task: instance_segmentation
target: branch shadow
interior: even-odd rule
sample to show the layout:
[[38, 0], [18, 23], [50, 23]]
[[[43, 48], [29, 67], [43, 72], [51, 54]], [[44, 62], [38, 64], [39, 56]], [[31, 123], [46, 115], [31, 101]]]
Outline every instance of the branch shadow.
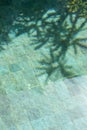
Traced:
[[[41, 32], [37, 40], [37, 45], [35, 41], [35, 50], [37, 50], [44, 46], [46, 46], [46, 48], [49, 48], [49, 52], [48, 56], [43, 55], [42, 60], [39, 61], [39, 62], [41, 65], [41, 67], [37, 68], [37, 69], [41, 70], [40, 77], [43, 74], [47, 73], [47, 75], [46, 82], [53, 74], [55, 78], [56, 76], [56, 81], [58, 78], [59, 70], [64, 78], [65, 77], [69, 78], [74, 77], [80, 75], [80, 73], [75, 73], [72, 69], [73, 64], [70, 66], [67, 65], [67, 61], [65, 59], [67, 52], [71, 46], [73, 49], [75, 54], [77, 55], [78, 53], [78, 46], [84, 49], [87, 49], [87, 43], [86, 45], [87, 38], [75, 38], [76, 35], [83, 30], [84, 27], [87, 23], [87, 18], [84, 18], [84, 21], [79, 25], [81, 26], [77, 27], [78, 21], [81, 17], [80, 17], [82, 9], [80, 8], [74, 13], [67, 12], [66, 8], [64, 11], [66, 13], [59, 12], [51, 14], [53, 15], [48, 14], [48, 15], [42, 22], [45, 28], [47, 28], [47, 30], [46, 30], [43, 38], [43, 33], [42, 34], [42, 40], [41, 37]], [[50, 22], [50, 20], [47, 21], [47, 18], [48, 20], [51, 16], [54, 19], [56, 18], [56, 16], [60, 18], [55, 22], [55, 20], [53, 20]], [[70, 21], [71, 26], [69, 26], [67, 19], [68, 16]], [[84, 41], [85, 44], [84, 45], [82, 41]], [[43, 32], [44, 32], [44, 30], [43, 28]]]
[[[60, 70], [61, 72], [64, 77], [68, 77], [77, 76], [77, 74], [73, 74], [73, 72], [67, 71], [67, 68], [72, 68], [72, 66], [67, 66], [66, 63], [67, 62], [65, 59], [67, 52], [71, 46], [74, 50], [74, 53], [77, 54], [78, 52], [77, 47], [79, 46], [83, 48], [87, 48], [87, 46], [83, 44], [82, 40], [86, 41], [87, 39], [87, 38], [83, 39], [75, 39], [75, 37], [84, 27], [87, 22], [87, 18], [84, 17], [84, 20], [78, 28], [77, 27], [78, 20], [80, 19], [82, 15], [81, 15], [83, 8], [83, 7], [78, 8], [76, 11], [68, 11], [70, 10], [68, 6], [68, 0], [60, 1], [61, 0], [54, 1], [50, 0], [44, 0], [40, 1], [34, 0], [27, 0], [16, 3], [12, 3], [6, 6], [7, 5], [4, 6], [0, 5], [0, 16], [1, 20], [0, 25], [0, 50], [3, 50], [3, 44], [10, 44], [11, 37], [10, 39], [9, 34], [11, 33], [15, 33], [14, 37], [17, 37], [26, 32], [30, 38], [31, 36], [32, 38], [32, 43], [31, 45], [35, 46], [35, 50], [38, 50], [43, 47], [49, 48], [49, 54], [47, 55], [42, 54], [42, 60], [38, 61], [42, 66], [41, 68], [36, 68], [42, 70], [41, 74], [47, 73], [47, 81], [55, 72], [57, 76]], [[66, 20], [69, 19], [69, 21]], [[7, 13], [8, 15], [5, 14]]]

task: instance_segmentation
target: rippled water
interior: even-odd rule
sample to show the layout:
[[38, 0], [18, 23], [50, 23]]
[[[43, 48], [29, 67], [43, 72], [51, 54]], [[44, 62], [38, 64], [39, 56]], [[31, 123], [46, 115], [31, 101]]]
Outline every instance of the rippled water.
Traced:
[[54, 2], [45, 0], [43, 1], [30, 0], [12, 1], [6, 1], [4, 0], [0, 2], [0, 130], [63, 130], [87, 130], [87, 109], [86, 111], [87, 103], [87, 54], [87, 22], [85, 17], [78, 17], [78, 13], [74, 12], [73, 13], [69, 12], [67, 13], [68, 10], [65, 10], [65, 2], [58, 5]]

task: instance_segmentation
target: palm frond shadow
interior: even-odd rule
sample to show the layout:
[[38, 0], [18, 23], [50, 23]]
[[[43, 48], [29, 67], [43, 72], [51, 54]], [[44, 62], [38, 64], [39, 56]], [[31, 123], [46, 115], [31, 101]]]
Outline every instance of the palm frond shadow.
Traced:
[[[67, 6], [68, 4], [68, 0], [61, 1], [59, 0], [55, 1], [49, 0], [41, 0], [43, 1], [37, 0], [39, 1], [35, 0], [15, 1], [9, 0], [5, 1], [1, 0], [0, 5], [0, 40], [1, 42], [5, 41], [5, 43], [9, 43], [9, 35], [8, 35], [10, 32], [15, 33], [15, 37], [16, 37], [26, 32], [27, 34], [28, 32], [30, 36], [30, 34], [32, 29], [36, 30], [36, 35], [33, 36], [38, 38], [37, 42], [35, 42], [35, 46], [37, 44], [39, 45], [35, 48], [38, 49], [44, 45], [45, 45], [46, 42], [50, 40], [48, 39], [49, 35], [52, 35], [53, 32], [54, 34], [55, 28], [60, 31], [62, 25], [68, 14], [68, 13], [70, 14], [71, 13], [68, 8], [72, 8]], [[53, 17], [53, 20], [58, 14], [59, 16], [61, 12], [61, 17], [58, 21], [57, 25], [56, 26], [53, 22], [49, 23], [46, 20], [50, 18], [51, 17]], [[47, 32], [46, 32], [44, 36], [42, 34], [40, 28], [38, 27], [43, 26], [43, 28], [47, 25], [45, 24], [49, 24], [51, 28], [54, 28], [54, 30], [53, 30], [49, 28]], [[47, 11], [53, 9], [57, 10], [56, 11], [47, 15], [47, 17], [42, 18]], [[40, 20], [42, 21], [42, 25], [37, 26], [37, 25]], [[81, 12], [82, 9], [80, 9], [79, 12]], [[73, 21], [72, 17], [71, 15], [72, 23]], [[58, 24], [60, 27], [60, 28], [57, 26]], [[39, 44], [37, 43], [38, 41], [39, 39]], [[77, 14], [78, 12], [78, 11], [76, 12]], [[48, 37], [47, 36], [48, 34]]]
[[[13, 36], [16, 37], [24, 33], [28, 33], [32, 28], [34, 28], [35, 25], [37, 21], [45, 10], [46, 3], [44, 3], [48, 0], [43, 1], [45, 0], [37, 2], [38, 1], [34, 0], [17, 1], [8, 0], [8, 3], [6, 0], [4, 1], [1, 0], [0, 5], [0, 46], [2, 46], [2, 44], [6, 44], [6, 45], [10, 43], [9, 41], [11, 40], [9, 36], [9, 34], [15, 35]], [[33, 24], [28, 25], [29, 23], [30, 22], [34, 22], [35, 24], [31, 23]], [[3, 48], [1, 47], [0, 47], [1, 49]]]
[[[1, 20], [0, 27], [0, 40], [3, 44], [3, 40], [7, 44], [10, 39], [9, 38], [9, 34], [10, 32], [14, 32], [16, 37], [26, 32], [32, 40], [32, 44], [35, 48], [35, 50], [39, 50], [40, 48], [45, 47], [49, 49], [49, 54], [46, 53], [46, 56], [42, 54], [42, 60], [38, 62], [40, 63], [42, 67], [37, 69], [45, 70], [41, 73], [47, 73], [48, 77], [47, 79], [56, 73], [56, 75], [58, 75], [60, 70], [64, 77], [70, 77], [73, 75], [77, 75], [75, 74], [74, 74], [69, 71], [71, 67], [72, 66], [67, 66], [66, 63], [67, 62], [65, 59], [67, 52], [71, 46], [73, 49], [75, 54], [78, 54], [78, 46], [82, 48], [87, 48], [87, 44], [83, 44], [86, 42], [86, 38], [79, 39], [77, 38], [76, 40], [75, 36], [81, 31], [85, 29], [84, 27], [87, 22], [87, 13], [86, 8], [84, 12], [83, 13], [84, 3], [83, 1], [83, 6], [80, 2], [80, 5], [78, 1], [76, 5], [67, 4], [70, 2], [67, 0], [59, 0], [55, 1], [49, 0], [38, 0], [38, 3], [37, 0], [26, 0], [24, 1], [18, 2], [20, 1], [15, 1], [16, 4], [11, 4], [8, 6], [4, 6], [0, 8], [0, 16]], [[77, 27], [78, 22], [81, 17], [85, 20]], [[77, 7], [75, 6], [78, 4], [77, 8], [73, 11], [73, 6]], [[3, 49], [2, 44], [0, 44], [1, 46], [0, 48]], [[8, 15], [5, 14], [9, 13], [8, 14]]]
[[[35, 44], [35, 50], [45, 46], [48, 48], [49, 48], [49, 52], [48, 57], [50, 57], [51, 58], [47, 58], [47, 54], [42, 56], [42, 60], [39, 61], [39, 62], [41, 65], [42, 66], [37, 68], [40, 70], [41, 70], [40, 76], [41, 75], [46, 73], [47, 75], [47, 80], [53, 75], [58, 79], [59, 70], [61, 72], [63, 77], [67, 77], [69, 78], [74, 76], [78, 76], [79, 74], [74, 72], [72, 69], [73, 64], [70, 66], [67, 65], [67, 61], [65, 61], [65, 59], [67, 52], [71, 46], [73, 49], [75, 54], [78, 54], [78, 49], [77, 51], [78, 46], [85, 49], [87, 48], [87, 43], [86, 45], [87, 38], [74, 38], [78, 33], [82, 31], [87, 22], [87, 18], [85, 18], [83, 22], [77, 27], [78, 20], [80, 19], [79, 15], [80, 11], [79, 9], [74, 15], [68, 12], [68, 15], [67, 13], [62, 15], [60, 13], [60, 19], [58, 19], [62, 22], [57, 21], [57, 24], [51, 22], [49, 26], [49, 23], [46, 23], [46, 26], [44, 28], [48, 26], [50, 27], [49, 28], [45, 34], [44, 39], [44, 41], [42, 37], [39, 42], [39, 39], [37, 39], [37, 44]], [[66, 22], [67, 16], [69, 16], [71, 25], [71, 27], [69, 27], [67, 20]], [[51, 39], [51, 43], [50, 41], [49, 39]], [[41, 37], [41, 32], [40, 35]], [[45, 21], [44, 22], [45, 24]], [[54, 74], [55, 73], [57, 74]]]
[[0, 47], [0, 51], [1, 51], [5, 50], [1, 45]]

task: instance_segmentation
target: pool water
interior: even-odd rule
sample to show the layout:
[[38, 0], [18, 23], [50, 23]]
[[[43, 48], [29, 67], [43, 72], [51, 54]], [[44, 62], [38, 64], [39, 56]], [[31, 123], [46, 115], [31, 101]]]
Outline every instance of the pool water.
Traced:
[[[16, 18], [17, 19], [13, 20], [13, 15], [9, 12], [13, 8], [6, 8], [9, 13], [7, 16], [3, 9], [4, 7], [2, 6], [2, 11], [0, 15], [4, 12], [4, 16], [0, 19], [6, 18], [6, 22], [0, 25], [0, 27], [4, 26], [4, 29], [1, 28], [0, 41], [1, 39], [0, 52], [0, 130], [82, 130], [87, 130], [87, 69], [87, 36], [87, 21], [85, 21], [84, 27], [79, 31], [75, 32], [75, 35], [72, 35], [71, 39], [68, 38], [70, 45], [69, 47], [65, 46], [67, 45], [66, 39], [68, 35], [69, 37], [69, 32], [74, 22], [71, 23], [70, 20], [76, 16], [70, 17], [66, 17], [66, 19], [60, 28], [57, 28], [57, 23], [60, 17], [56, 13], [56, 9], [52, 8], [56, 5], [52, 3], [52, 6], [44, 7], [46, 13], [43, 13], [44, 11], [39, 12], [39, 11], [42, 7], [38, 8], [38, 10], [34, 10], [34, 15], [36, 19], [30, 15], [31, 11], [35, 8], [36, 9], [36, 6], [30, 8], [30, 13], [28, 11], [26, 14], [26, 7], [33, 4], [27, 3], [27, 6], [25, 1], [22, 1], [24, 5], [23, 12], [20, 12], [20, 9], [16, 9]], [[78, 29], [83, 22], [84, 22], [85, 18], [78, 19], [74, 28]], [[15, 8], [13, 9], [20, 7], [20, 3], [15, 1]], [[52, 49], [57, 48], [60, 43], [59, 49], [52, 53]], [[72, 46], [79, 41], [80, 41], [77, 46]], [[57, 35], [56, 35], [56, 27], [57, 29]], [[9, 33], [7, 35], [6, 29]], [[42, 58], [45, 56], [46, 60]], [[38, 12], [41, 15], [37, 15]], [[38, 34], [36, 26], [38, 28]], [[62, 54], [60, 53], [62, 49]]]

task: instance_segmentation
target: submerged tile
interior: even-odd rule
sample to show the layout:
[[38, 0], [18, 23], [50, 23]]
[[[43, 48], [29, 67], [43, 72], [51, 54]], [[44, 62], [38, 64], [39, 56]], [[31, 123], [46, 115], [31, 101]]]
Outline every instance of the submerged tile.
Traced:
[[9, 71], [8, 67], [6, 66], [0, 66], [0, 75], [4, 75], [8, 73]]
[[21, 70], [21, 69], [18, 64], [11, 64], [10, 63], [9, 68], [11, 72], [16, 72]]

